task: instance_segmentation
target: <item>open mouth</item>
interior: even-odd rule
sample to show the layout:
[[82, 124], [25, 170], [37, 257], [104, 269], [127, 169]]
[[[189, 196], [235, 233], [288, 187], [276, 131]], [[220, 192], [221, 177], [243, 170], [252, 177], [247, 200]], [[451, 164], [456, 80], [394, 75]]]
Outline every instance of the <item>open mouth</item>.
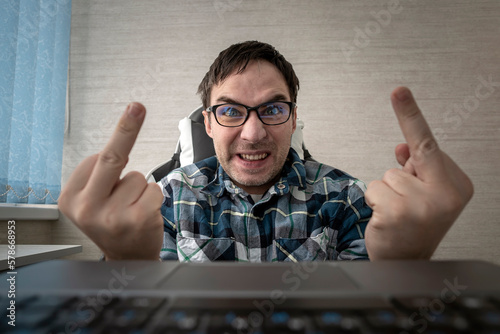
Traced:
[[264, 160], [268, 155], [267, 153], [264, 153], [260, 154], [256, 154], [252, 155], [248, 154], [239, 154], [239, 157], [243, 159], [243, 160], [252, 161]]

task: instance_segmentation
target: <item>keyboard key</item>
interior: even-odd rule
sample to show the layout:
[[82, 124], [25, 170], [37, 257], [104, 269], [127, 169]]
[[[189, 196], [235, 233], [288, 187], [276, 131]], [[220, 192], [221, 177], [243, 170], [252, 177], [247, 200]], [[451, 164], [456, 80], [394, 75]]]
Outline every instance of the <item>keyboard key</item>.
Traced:
[[194, 311], [174, 310], [169, 312], [160, 320], [154, 333], [189, 333], [195, 330], [199, 325], [201, 314]]
[[[59, 310], [52, 321], [52, 332], [56, 333], [77, 332], [81, 334], [98, 332], [102, 331], [103, 325], [103, 315], [114, 307], [112, 306], [117, 303], [118, 298], [104, 299], [99, 299], [92, 295], [80, 297]], [[74, 328], [76, 329], [69, 330], [68, 328]]]
[[117, 300], [112, 306], [106, 309], [101, 320], [106, 331], [108, 332], [124, 330], [140, 329], [147, 325], [148, 322], [155, 312], [163, 303], [166, 299], [153, 297], [131, 297]]
[[281, 311], [276, 311], [268, 317], [264, 319], [263, 326], [266, 330], [268, 330], [272, 333], [305, 333], [306, 325], [306, 321], [307, 321], [305, 317], [295, 312]]
[[[102, 321], [106, 324], [105, 328], [123, 328], [121, 329], [141, 328], [147, 321], [151, 317], [152, 313], [147, 310], [128, 308], [119, 308], [121, 309], [112, 310], [104, 314]], [[111, 325], [106, 325], [109, 323]]]
[[400, 298], [395, 300], [395, 304], [403, 308], [409, 314], [409, 324], [412, 329], [418, 331], [439, 331], [459, 333], [463, 333], [469, 331], [471, 327], [471, 323], [459, 309], [460, 305], [457, 298], [452, 302], [448, 303], [437, 297], [413, 297], [411, 298]]
[[408, 330], [410, 326], [408, 316], [396, 310], [386, 309], [380, 309], [378, 310], [369, 310], [361, 312], [363, 318], [370, 328], [377, 331], [384, 332], [398, 332]]
[[205, 316], [208, 322], [207, 334], [216, 334], [223, 333], [227, 334], [246, 333], [250, 334], [258, 332], [260, 327], [262, 324], [262, 320], [259, 320], [256, 324], [252, 311], [245, 311], [239, 310], [238, 312], [232, 311], [206, 311]]
[[359, 333], [359, 327], [360, 323], [353, 313], [345, 310], [326, 310], [320, 311], [314, 314], [313, 318], [317, 329], [326, 333], [333, 333], [331, 332], [340, 333]]

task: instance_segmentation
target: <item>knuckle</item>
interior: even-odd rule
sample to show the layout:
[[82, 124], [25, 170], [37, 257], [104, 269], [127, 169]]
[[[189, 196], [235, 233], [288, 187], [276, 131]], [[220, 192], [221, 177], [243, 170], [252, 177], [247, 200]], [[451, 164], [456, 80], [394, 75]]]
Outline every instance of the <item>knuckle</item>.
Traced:
[[124, 119], [121, 119], [118, 124], [117, 127], [117, 131], [127, 136], [133, 134], [136, 130], [136, 128], [132, 122], [128, 122]]
[[369, 221], [368, 226], [371, 230], [379, 230], [383, 228], [384, 227], [382, 223], [383, 221], [377, 213], [378, 212], [373, 212], [373, 213]]
[[383, 181], [377, 179], [372, 181], [368, 184], [367, 189], [365, 194], [369, 192], [371, 192], [380, 187], [383, 183]]
[[449, 192], [444, 198], [441, 203], [441, 205], [444, 209], [445, 212], [450, 213], [454, 213], [458, 211], [461, 211], [466, 204], [466, 202], [462, 196], [457, 192], [456, 191], [454, 192]]
[[425, 159], [426, 156], [430, 156], [433, 155], [439, 151], [439, 147], [437, 141], [431, 136], [422, 139], [422, 141], [418, 144], [417, 148], [417, 152], [415, 152], [414, 157], [414, 159], [418, 161], [421, 160]]
[[407, 178], [409, 174], [401, 170], [396, 168], [394, 168], [387, 170], [384, 174], [382, 180], [387, 184], [392, 186], [393, 187], [399, 187], [399, 185], [404, 185], [404, 184], [407, 180]]
[[365, 192], [365, 198], [367, 199], [371, 199], [372, 196], [378, 187], [380, 182], [383, 182], [379, 180], [374, 180], [369, 183]]
[[382, 180], [384, 180], [386, 182], [393, 180], [396, 177], [397, 173], [398, 170], [394, 168], [390, 168], [392, 169], [388, 169], [384, 174]]
[[110, 166], [115, 168], [119, 168], [123, 169], [125, 167], [126, 161], [126, 160], [115, 151], [107, 149], [104, 149], [99, 155], [99, 160], [103, 163]]
[[420, 110], [416, 105], [414, 102], [415, 101], [408, 100], [407, 102], [408, 104], [405, 110], [405, 117], [410, 120], [420, 119], [422, 116], [422, 114]]
[[148, 183], [148, 188], [147, 190], [153, 194], [154, 198], [154, 200], [160, 203], [160, 206], [162, 202], [163, 203], [164, 196], [160, 186], [154, 183], [150, 183], [149, 185]]
[[137, 171], [129, 171], [124, 178], [132, 181], [140, 186], [142, 186], [141, 185], [145, 187], [147, 183], [144, 175], [141, 173]]
[[437, 141], [432, 137], [425, 137], [420, 144], [420, 150], [424, 152], [433, 152], [439, 149], [439, 147]]
[[106, 212], [104, 220], [106, 229], [110, 236], [118, 237], [124, 234], [127, 230], [129, 225], [130, 219], [128, 213], [125, 215], [123, 215], [124, 211], [120, 208], [112, 208]]
[[75, 210], [73, 215], [75, 223], [82, 228], [87, 228], [91, 226], [96, 222], [95, 217], [94, 206], [88, 201], [83, 200], [77, 207]]
[[376, 179], [370, 182], [369, 183], [367, 187], [367, 189], [373, 188], [376, 187], [379, 182], [380, 182], [382, 181]]

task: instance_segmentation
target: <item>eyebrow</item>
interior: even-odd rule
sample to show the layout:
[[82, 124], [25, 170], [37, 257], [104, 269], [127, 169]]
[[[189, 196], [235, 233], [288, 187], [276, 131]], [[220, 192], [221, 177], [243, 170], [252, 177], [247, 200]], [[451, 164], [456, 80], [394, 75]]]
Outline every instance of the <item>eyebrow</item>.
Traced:
[[[223, 95], [216, 100], [217, 103], [224, 103], [235, 104], [239, 104], [243, 105], [242, 103], [235, 100], [229, 97]], [[264, 102], [263, 103], [274, 101], [287, 101], [288, 99], [286, 96], [280, 93], [273, 95], [271, 98]]]

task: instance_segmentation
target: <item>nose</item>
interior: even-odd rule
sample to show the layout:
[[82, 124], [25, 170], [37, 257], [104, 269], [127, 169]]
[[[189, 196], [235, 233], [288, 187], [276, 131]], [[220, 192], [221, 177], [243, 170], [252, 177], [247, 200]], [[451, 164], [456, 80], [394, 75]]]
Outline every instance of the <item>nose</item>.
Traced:
[[265, 138], [267, 134], [265, 126], [259, 119], [255, 110], [252, 110], [249, 115], [247, 121], [240, 127], [242, 127], [240, 135], [241, 139], [245, 140], [252, 143], [256, 143], [260, 141]]

